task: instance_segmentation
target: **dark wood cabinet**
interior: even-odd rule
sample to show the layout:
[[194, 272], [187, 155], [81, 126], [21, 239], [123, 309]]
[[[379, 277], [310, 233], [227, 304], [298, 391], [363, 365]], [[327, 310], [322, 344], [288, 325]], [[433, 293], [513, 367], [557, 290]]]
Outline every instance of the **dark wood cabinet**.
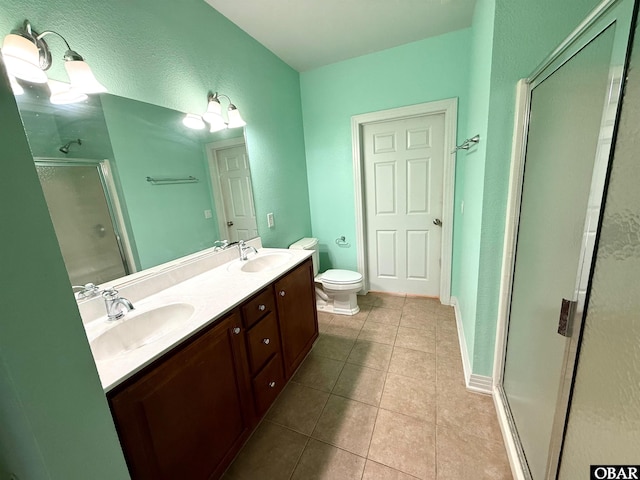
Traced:
[[118, 432], [133, 479], [173, 480], [181, 478], [193, 480], [219, 478], [249, 435], [253, 426], [249, 408], [250, 396], [247, 374], [246, 357], [240, 316], [235, 313], [216, 324], [207, 332], [164, 359], [150, 371], [114, 395], [110, 401]]
[[318, 334], [312, 263], [309, 259], [252, 297], [230, 314], [179, 345], [109, 393], [108, 398], [118, 433], [133, 480], [212, 480], [220, 478], [244, 443], [311, 348]]
[[274, 284], [275, 290], [279, 324], [281, 336], [284, 365], [286, 378], [289, 379], [309, 352], [318, 335], [317, 313], [315, 303], [315, 290], [313, 278], [313, 266], [310, 258]]

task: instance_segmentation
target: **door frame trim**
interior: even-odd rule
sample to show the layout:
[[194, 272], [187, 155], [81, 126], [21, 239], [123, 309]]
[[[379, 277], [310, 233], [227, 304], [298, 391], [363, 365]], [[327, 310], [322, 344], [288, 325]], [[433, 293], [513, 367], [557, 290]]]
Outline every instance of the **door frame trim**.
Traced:
[[522, 193], [527, 134], [531, 95], [531, 85], [526, 78], [517, 81], [510, 171], [503, 249], [501, 279], [492, 377], [493, 381], [493, 397], [513, 476], [518, 480], [531, 480], [521, 443], [518, 439], [510, 409], [505, 399], [503, 384], [510, 306], [515, 259], [515, 252], [520, 213], [520, 206]]
[[357, 269], [363, 276], [363, 290], [365, 294], [369, 289], [369, 277], [367, 269], [367, 253], [365, 238], [366, 223], [365, 219], [364, 184], [364, 158], [362, 133], [364, 125], [415, 117], [444, 114], [443, 199], [441, 253], [440, 302], [449, 306], [451, 300], [451, 281], [454, 207], [455, 170], [456, 154], [452, 152], [456, 145], [457, 112], [458, 98], [452, 98], [351, 116], [352, 142], [352, 151], [355, 199], [357, 260]]
[[224, 200], [222, 196], [219, 171], [217, 163], [217, 151], [221, 149], [243, 145], [246, 147], [246, 140], [244, 135], [238, 137], [212, 142], [206, 144], [206, 151], [212, 188], [212, 195], [218, 223], [219, 235], [223, 237], [223, 232], [227, 232], [227, 219], [224, 207]]

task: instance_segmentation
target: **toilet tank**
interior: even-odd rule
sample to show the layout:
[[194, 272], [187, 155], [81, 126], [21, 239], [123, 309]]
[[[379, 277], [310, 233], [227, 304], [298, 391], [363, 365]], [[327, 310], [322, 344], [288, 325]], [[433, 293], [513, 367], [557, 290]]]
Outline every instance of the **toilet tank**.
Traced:
[[290, 245], [289, 249], [313, 250], [312, 256], [312, 260], [314, 273], [314, 278], [318, 273], [319, 267], [318, 238], [303, 238]]

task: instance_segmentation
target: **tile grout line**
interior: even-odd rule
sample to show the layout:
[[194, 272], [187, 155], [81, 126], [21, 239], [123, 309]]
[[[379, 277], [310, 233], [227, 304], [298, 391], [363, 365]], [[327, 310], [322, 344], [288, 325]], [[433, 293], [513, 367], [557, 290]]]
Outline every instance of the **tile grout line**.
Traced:
[[[396, 347], [397, 329], [392, 346], [391, 356], [387, 365], [386, 370], [384, 370], [385, 375], [385, 379], [383, 384], [382, 391], [379, 404], [376, 410], [376, 418], [374, 422], [370, 440], [369, 441], [369, 446], [367, 450], [367, 460], [371, 459], [370, 458], [370, 452], [371, 446], [381, 407], [380, 408], [386, 387], [391, 360]], [[366, 462], [365, 467], [366, 469]], [[364, 476], [364, 470], [363, 473]]]
[[311, 438], [310, 436], [307, 436], [307, 438], [304, 446], [296, 462], [293, 467], [292, 471], [288, 478], [291, 480], [298, 466], [303, 455], [306, 450]]

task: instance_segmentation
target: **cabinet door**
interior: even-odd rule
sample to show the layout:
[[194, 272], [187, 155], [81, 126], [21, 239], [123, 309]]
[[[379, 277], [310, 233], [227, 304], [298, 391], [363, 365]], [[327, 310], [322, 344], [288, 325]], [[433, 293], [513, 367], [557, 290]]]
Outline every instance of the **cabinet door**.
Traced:
[[219, 478], [250, 433], [251, 417], [248, 413], [250, 394], [250, 386], [247, 371], [242, 325], [238, 314], [232, 314], [214, 326], [208, 331], [110, 399], [112, 411], [133, 480], [142, 479], [165, 480], [186, 479], [193, 480]]
[[315, 289], [313, 279], [313, 269], [311, 259], [306, 262], [275, 283], [275, 289], [286, 378], [289, 379], [309, 351], [318, 335], [317, 315], [315, 301]]

